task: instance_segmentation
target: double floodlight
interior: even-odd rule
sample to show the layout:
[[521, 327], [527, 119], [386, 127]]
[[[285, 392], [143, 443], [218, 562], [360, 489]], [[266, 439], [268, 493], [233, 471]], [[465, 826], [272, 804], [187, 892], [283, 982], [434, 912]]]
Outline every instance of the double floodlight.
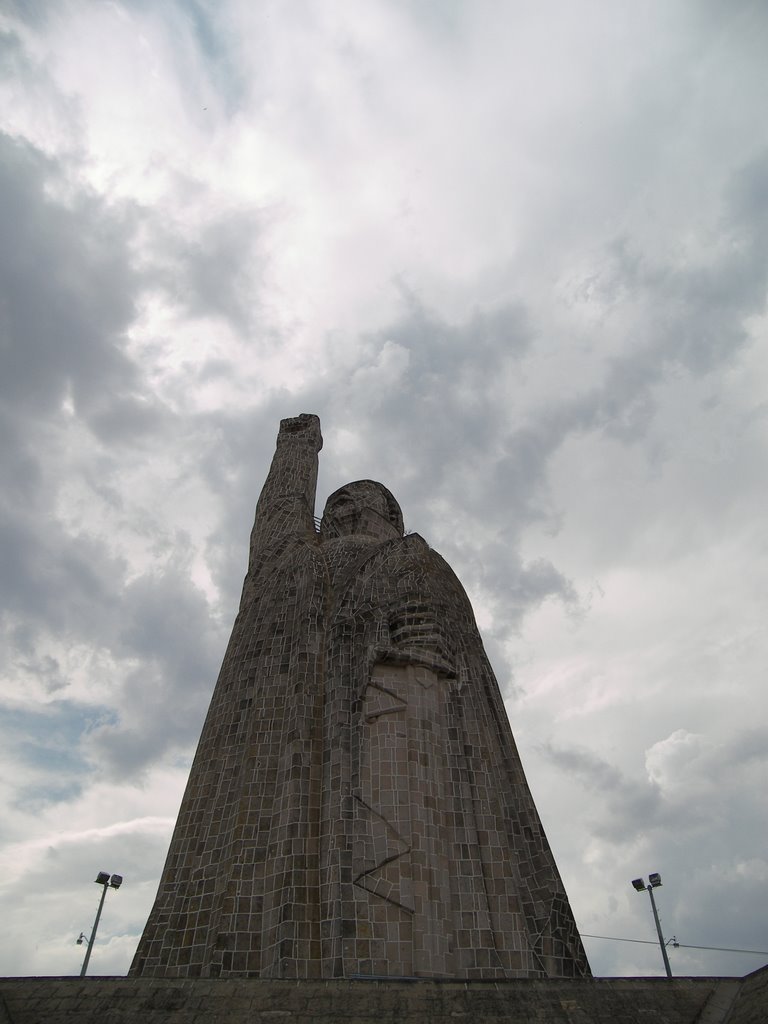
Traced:
[[648, 886], [646, 886], [644, 879], [640, 878], [633, 879], [631, 883], [637, 892], [646, 891], [647, 888], [656, 888], [662, 885], [660, 873], [655, 872], [648, 875]]
[[118, 889], [123, 881], [123, 876], [116, 874], [111, 875], [107, 872], [99, 872], [95, 880], [95, 884], [108, 885], [113, 888]]

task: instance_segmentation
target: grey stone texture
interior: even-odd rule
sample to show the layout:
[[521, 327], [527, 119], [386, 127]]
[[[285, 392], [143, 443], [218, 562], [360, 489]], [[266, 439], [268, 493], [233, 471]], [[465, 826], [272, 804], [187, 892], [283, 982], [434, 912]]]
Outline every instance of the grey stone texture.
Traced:
[[404, 535], [401, 509], [386, 487], [369, 480], [350, 483], [330, 495], [318, 529], [313, 515], [321, 428], [316, 416], [282, 420], [272, 465], [258, 502], [240, 608], [201, 736], [156, 899], [129, 973], [145, 977], [229, 977], [316, 979], [371, 977], [486, 979], [586, 977], [590, 972], [565, 892], [526, 781], [499, 691], [464, 590], [447, 563], [417, 534]]
[[0, 1023], [5, 1024], [169, 1024], [371, 1024], [597, 1024], [766, 1024], [768, 968], [743, 978], [565, 979], [489, 981], [413, 980], [302, 980], [170, 978], [0, 978]]

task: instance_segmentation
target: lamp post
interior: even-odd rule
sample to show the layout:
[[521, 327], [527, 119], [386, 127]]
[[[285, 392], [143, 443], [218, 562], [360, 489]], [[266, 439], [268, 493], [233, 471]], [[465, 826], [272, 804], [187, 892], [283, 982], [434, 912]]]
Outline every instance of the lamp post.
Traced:
[[637, 892], [647, 891], [649, 895], [663, 960], [667, 978], [672, 978], [672, 973], [663, 936], [653, 893], [653, 889], [662, 886], [660, 874], [656, 872], [649, 874], [647, 887], [643, 878], [633, 879], [631, 883]]
[[[118, 889], [122, 883], [123, 879], [122, 875], [114, 874], [111, 875], [107, 872], [99, 872], [94, 882], [103, 886], [98, 908], [91, 934], [88, 940], [87, 950], [80, 973], [81, 977], [85, 976], [94, 943], [99, 922], [108, 888]], [[81, 931], [77, 943], [80, 945], [85, 937]]]

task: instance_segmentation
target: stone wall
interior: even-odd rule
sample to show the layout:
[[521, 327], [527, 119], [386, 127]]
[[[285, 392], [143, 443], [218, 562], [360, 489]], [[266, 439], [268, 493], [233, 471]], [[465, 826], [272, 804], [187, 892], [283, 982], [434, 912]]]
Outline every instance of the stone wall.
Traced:
[[195, 1024], [421, 1024], [502, 1024], [738, 1024], [763, 1024], [768, 1018], [768, 968], [742, 979], [701, 978], [566, 979], [461, 982], [434, 980], [359, 980], [302, 981], [249, 979], [50, 978], [0, 978], [0, 1024]]
[[731, 1017], [726, 1024], [764, 1024], [768, 1019], [768, 966], [745, 977], [741, 985], [739, 995]]

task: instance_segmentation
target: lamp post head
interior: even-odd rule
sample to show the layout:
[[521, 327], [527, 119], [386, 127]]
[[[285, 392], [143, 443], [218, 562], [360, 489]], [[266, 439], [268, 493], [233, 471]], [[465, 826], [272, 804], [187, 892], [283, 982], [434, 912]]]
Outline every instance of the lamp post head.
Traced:
[[643, 878], [637, 878], [632, 880], [632, 884], [636, 891], [640, 892], [646, 890], [646, 886]]
[[103, 871], [99, 872], [95, 881], [97, 884], [108, 885], [113, 888], [118, 889], [121, 885], [123, 881], [123, 876], [116, 874], [111, 874], [107, 872]]
[[662, 885], [661, 878], [659, 873], [649, 873], [649, 885], [654, 888]]

